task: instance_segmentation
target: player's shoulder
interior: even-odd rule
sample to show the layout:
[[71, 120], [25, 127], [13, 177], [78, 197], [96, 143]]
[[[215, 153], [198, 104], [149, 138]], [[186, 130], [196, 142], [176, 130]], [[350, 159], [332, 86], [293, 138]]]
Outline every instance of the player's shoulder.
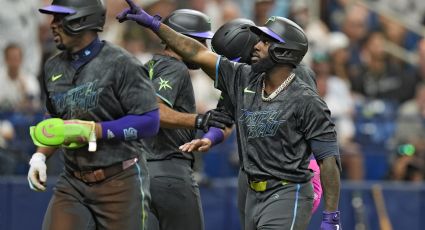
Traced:
[[107, 60], [114, 60], [112, 61], [119, 65], [124, 64], [121, 66], [130, 65], [141, 65], [140, 61], [126, 50], [123, 48], [107, 41], [104, 41], [104, 46], [98, 56], [98, 58], [103, 58]]
[[294, 72], [297, 76], [299, 78], [302, 80], [309, 86], [314, 90], [316, 89], [316, 77], [314, 71], [308, 66], [304, 64], [299, 64], [294, 70]]
[[[173, 57], [165, 55], [159, 54], [155, 54], [151, 60], [153, 62], [155, 70], [156, 69], [169, 69], [175, 71], [188, 71], [188, 68], [184, 62], [177, 59]], [[150, 62], [146, 63], [149, 64], [149, 63]]]
[[251, 65], [249, 65], [245, 63], [240, 63], [233, 61], [229, 60], [225, 57], [224, 56], [220, 56], [218, 66], [218, 67], [223, 70], [219, 71], [225, 74], [231, 74], [236, 76], [236, 77], [240, 76], [241, 77], [245, 80], [247, 81], [251, 81], [252, 79], [256, 79], [257, 76], [262, 74], [253, 72], [252, 69]]
[[233, 61], [230, 60], [223, 56], [220, 56], [219, 61], [220, 62], [219, 65], [221, 66], [225, 66], [232, 69], [239, 71], [245, 71], [250, 72], [251, 70], [251, 66], [245, 63], [241, 63]]
[[45, 75], [49, 75], [53, 73], [67, 69], [69, 65], [69, 56], [66, 52], [62, 51], [61, 51], [48, 58], [44, 64], [44, 73]]
[[294, 84], [293, 90], [292, 90], [295, 95], [294, 99], [296, 100], [305, 101], [316, 100], [318, 97], [320, 100], [320, 97], [314, 89], [302, 79], [295, 77], [293, 86]]
[[161, 79], [167, 78], [171, 79], [175, 82], [176, 81], [186, 81], [190, 80], [189, 70], [185, 63], [173, 57], [165, 55], [159, 54], [155, 54], [152, 59], [145, 64], [145, 67], [149, 70], [149, 74], [152, 79], [163, 78]]

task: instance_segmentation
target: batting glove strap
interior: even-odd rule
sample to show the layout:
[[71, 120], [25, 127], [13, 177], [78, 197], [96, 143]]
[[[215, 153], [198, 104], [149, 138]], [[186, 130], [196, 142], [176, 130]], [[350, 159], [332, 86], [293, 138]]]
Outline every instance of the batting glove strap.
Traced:
[[207, 132], [209, 127], [208, 126], [208, 122], [210, 115], [210, 113], [205, 113], [207, 114], [199, 114], [196, 116], [195, 123], [195, 128], [198, 129], [203, 130], [201, 131]]
[[339, 211], [331, 212], [327, 212], [325, 211], [323, 212], [322, 223], [335, 224], [333, 225], [341, 223], [340, 222], [340, 213]]

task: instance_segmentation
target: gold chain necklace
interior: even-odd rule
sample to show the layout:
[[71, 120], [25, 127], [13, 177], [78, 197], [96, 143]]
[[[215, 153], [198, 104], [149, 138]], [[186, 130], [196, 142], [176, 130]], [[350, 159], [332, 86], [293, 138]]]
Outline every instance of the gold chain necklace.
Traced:
[[265, 78], [263, 78], [262, 93], [262, 100], [267, 102], [272, 100], [273, 99], [284, 89], [291, 83], [295, 76], [295, 73], [291, 73], [291, 74], [278, 88], [267, 97], [265, 97]]

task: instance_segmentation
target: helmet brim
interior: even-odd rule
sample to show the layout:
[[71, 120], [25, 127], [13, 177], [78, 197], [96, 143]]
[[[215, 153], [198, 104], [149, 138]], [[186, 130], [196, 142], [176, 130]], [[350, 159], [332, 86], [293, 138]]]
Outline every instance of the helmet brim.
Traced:
[[285, 42], [282, 38], [267, 27], [263, 27], [251, 26], [250, 29], [253, 33], [259, 36], [266, 34], [269, 38], [270, 37], [279, 42]]
[[39, 9], [39, 12], [45, 14], [75, 14], [76, 12], [77, 11], [71, 8], [66, 7], [57, 5], [50, 5]]
[[214, 35], [214, 33], [210, 31], [205, 31], [207, 32], [190, 32], [184, 33], [184, 34], [194, 37], [200, 38], [211, 39]]

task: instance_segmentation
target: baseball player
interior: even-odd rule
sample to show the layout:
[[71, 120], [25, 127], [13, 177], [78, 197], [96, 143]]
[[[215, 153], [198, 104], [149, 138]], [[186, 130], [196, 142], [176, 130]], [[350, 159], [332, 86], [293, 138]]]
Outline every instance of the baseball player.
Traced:
[[36, 153], [31, 157], [28, 178], [31, 189], [44, 192], [46, 179], [46, 167], [45, 160], [59, 148], [64, 150], [64, 171], [60, 174], [44, 218], [42, 229], [59, 229], [63, 230], [88, 229], [146, 229], [147, 214], [149, 195], [146, 160], [141, 157], [141, 138], [154, 136], [159, 130], [159, 114], [154, 89], [148, 79], [148, 72], [138, 60], [122, 49], [106, 41], [99, 40], [97, 33], [103, 29], [106, 10], [101, 0], [54, 0], [52, 4], [38, 10], [42, 13], [52, 15], [51, 29], [58, 49], [62, 51], [48, 60], [44, 67], [45, 74], [41, 80], [47, 95], [46, 106], [51, 118], [45, 120], [30, 129], [33, 142], [38, 146]]
[[[162, 54], [156, 54], [146, 65], [149, 70], [149, 77], [155, 87], [159, 105], [161, 126], [157, 136], [144, 140], [144, 150], [148, 153], [147, 157], [150, 180], [151, 202], [151, 212], [149, 216], [149, 229], [174, 230], [204, 230], [204, 222], [199, 189], [198, 185], [194, 178], [192, 167], [194, 159], [193, 154], [184, 154], [179, 150], [179, 146], [195, 138], [195, 128], [205, 130], [212, 126], [225, 129], [226, 125], [220, 122], [227, 118], [213, 114], [201, 115], [196, 114], [194, 93], [188, 69], [199, 69], [195, 63], [183, 62], [180, 56], [166, 46]], [[186, 9], [181, 9], [173, 12], [161, 22], [174, 29], [179, 33], [192, 37], [206, 46], [206, 40], [213, 36], [209, 19], [206, 15], [198, 11]], [[233, 124], [232, 120], [228, 117], [228, 123]]]
[[186, 60], [197, 63], [211, 77], [215, 79], [215, 84], [218, 89], [227, 93], [234, 108], [239, 145], [243, 158], [243, 168], [247, 174], [250, 187], [247, 193], [245, 212], [245, 229], [306, 229], [310, 219], [313, 201], [313, 189], [310, 180], [313, 175], [308, 168], [310, 156], [312, 151], [319, 164], [321, 173], [321, 180], [325, 201], [325, 209], [321, 226], [322, 229], [340, 229], [338, 205], [339, 197], [340, 173], [339, 154], [334, 126], [330, 116], [330, 112], [323, 100], [293, 72], [308, 50], [308, 41], [302, 29], [292, 21], [282, 17], [271, 17], [262, 28], [253, 26], [249, 28], [260, 37], [260, 41], [254, 46], [252, 66], [230, 61], [210, 51], [197, 41], [186, 36], [179, 34], [169, 27], [161, 23], [156, 16], [151, 16], [135, 5], [131, 0], [127, 0], [131, 9], [120, 15], [119, 19], [127, 18], [151, 29], [171, 48]]
[[[220, 27], [215, 33], [212, 39], [212, 49], [217, 53], [229, 59], [242, 63], [251, 64], [251, 53], [255, 44], [258, 42], [258, 36], [250, 31], [248, 27], [256, 25], [251, 20], [239, 18], [228, 22]], [[247, 190], [249, 186], [246, 175], [242, 167], [240, 167], [238, 179], [238, 207], [242, 228], [244, 230], [245, 208], [245, 203]], [[314, 176], [312, 179], [314, 193], [313, 212], [317, 209], [320, 203], [322, 192], [320, 181], [320, 170], [315, 160], [310, 160], [309, 168], [314, 172]], [[210, 130], [203, 139], [197, 139], [187, 143], [180, 148], [181, 150], [190, 152], [194, 151], [207, 152], [212, 146], [212, 141], [208, 138], [212, 135]], [[304, 81], [312, 88], [316, 90], [315, 78], [314, 73], [311, 69], [304, 65], [300, 64], [294, 71]], [[217, 108], [219, 111], [228, 110], [232, 113], [233, 108], [227, 95], [222, 93]], [[238, 150], [239, 154], [240, 166], [244, 165], [242, 164], [242, 154]]]

